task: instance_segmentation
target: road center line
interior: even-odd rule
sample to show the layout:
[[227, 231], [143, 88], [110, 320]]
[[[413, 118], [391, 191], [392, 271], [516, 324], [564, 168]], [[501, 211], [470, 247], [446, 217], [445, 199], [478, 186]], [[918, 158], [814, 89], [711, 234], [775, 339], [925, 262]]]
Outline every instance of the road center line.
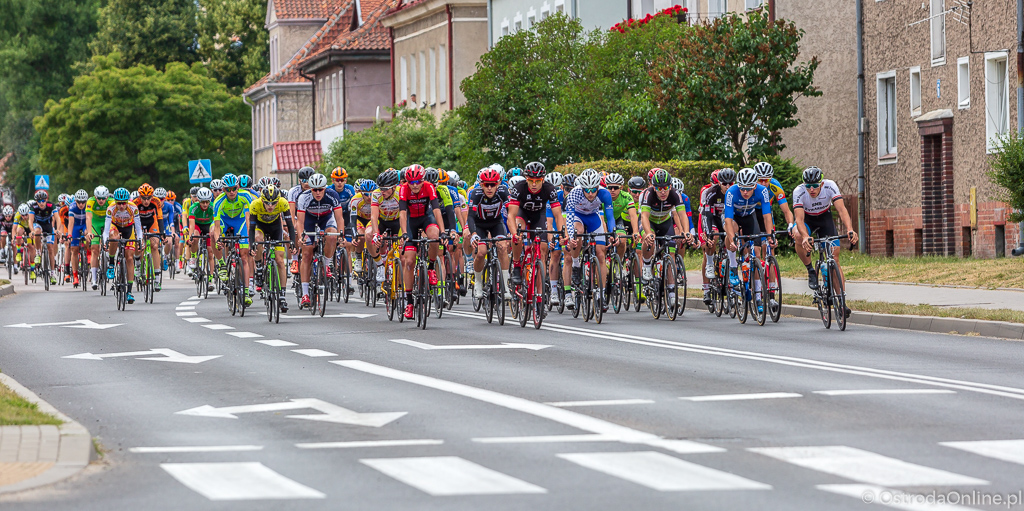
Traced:
[[319, 449], [352, 448], [384, 447], [405, 446], [441, 445], [445, 441], [437, 439], [415, 439], [411, 440], [397, 440], [363, 441], [330, 442], [310, 443], [300, 443], [294, 445], [301, 449]]
[[185, 318], [181, 318], [187, 321], [193, 323], [206, 323], [212, 321], [208, 319], [200, 317], [189, 317]]
[[623, 443], [648, 445], [666, 449], [681, 453], [700, 453], [723, 452], [724, 449], [700, 443], [683, 440], [667, 440], [650, 433], [640, 431], [572, 411], [493, 391], [382, 366], [358, 360], [338, 360], [331, 363], [355, 370], [446, 392], [532, 415], [596, 434], [612, 437]]
[[193, 316], [197, 316], [197, 313], [193, 311], [189, 311], [185, 312], [176, 312], [177, 317]]
[[703, 396], [681, 397], [678, 399], [682, 400], [696, 402], [721, 401], [756, 400], [767, 399], [790, 398], [802, 397], [802, 394], [794, 393], [777, 392], [773, 393], [734, 394], [722, 395], [709, 395]]
[[621, 405], [644, 404], [650, 404], [656, 402], [648, 399], [620, 399], [618, 400], [603, 400], [581, 401], [547, 402], [548, 403], [543, 403], [551, 406], [562, 407], [593, 406], [608, 406]]
[[862, 390], [833, 390], [815, 391], [812, 393], [821, 395], [832, 396], [870, 395], [889, 395], [912, 394], [955, 394], [955, 391], [942, 389], [866, 389]]
[[140, 447], [130, 448], [128, 452], [137, 453], [198, 453], [221, 452], [234, 452], [259, 451], [263, 449], [263, 446], [255, 445], [237, 445], [229, 446], [180, 446], [158, 447]]
[[493, 437], [473, 438], [472, 441], [477, 443], [492, 444], [540, 443], [566, 443], [589, 442], [600, 442], [619, 441], [614, 437], [596, 434], [582, 434], [580, 435], [557, 435], [535, 436], [511, 437]]

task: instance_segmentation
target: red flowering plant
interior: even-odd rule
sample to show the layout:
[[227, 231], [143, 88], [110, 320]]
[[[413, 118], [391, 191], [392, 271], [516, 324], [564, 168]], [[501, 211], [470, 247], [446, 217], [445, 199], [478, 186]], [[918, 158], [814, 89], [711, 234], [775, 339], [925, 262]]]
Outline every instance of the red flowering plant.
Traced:
[[627, 29], [635, 28], [649, 23], [654, 19], [660, 16], [674, 17], [685, 16], [688, 10], [680, 5], [676, 5], [664, 9], [653, 15], [647, 14], [644, 18], [638, 19], [631, 18], [622, 22], [616, 24], [610, 28], [610, 31], [616, 31], [620, 33], [625, 33]]

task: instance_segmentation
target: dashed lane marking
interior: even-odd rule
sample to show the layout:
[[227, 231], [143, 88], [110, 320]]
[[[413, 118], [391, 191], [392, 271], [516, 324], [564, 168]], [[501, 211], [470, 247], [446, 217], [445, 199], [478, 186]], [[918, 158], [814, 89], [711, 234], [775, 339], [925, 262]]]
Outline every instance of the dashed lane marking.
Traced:
[[179, 317], [196, 316], [197, 314], [196, 312], [192, 311], [189, 311], [185, 312], [176, 312], [176, 315]]
[[187, 321], [193, 323], [206, 323], [212, 321], [208, 319], [200, 317], [188, 317], [184, 318], [181, 318]]
[[773, 393], [732, 394], [724, 395], [712, 395], [702, 396], [680, 397], [681, 400], [696, 402], [723, 401], [754, 400], [788, 398], [793, 398], [802, 397], [802, 395], [797, 393], [775, 392]]
[[128, 452], [145, 454], [152, 453], [198, 453], [221, 452], [236, 452], [259, 451], [263, 449], [263, 446], [255, 445], [228, 445], [226, 446], [178, 446], [156, 447], [140, 447], [130, 448]]
[[957, 391], [942, 389], [865, 389], [863, 390], [833, 390], [815, 391], [812, 393], [829, 396], [875, 395], [891, 395], [914, 394], [955, 394]]
[[326, 357], [337, 356], [337, 354], [330, 352], [318, 349], [298, 349], [290, 351], [310, 357]]
[[259, 338], [264, 337], [263, 335], [251, 332], [227, 332], [227, 334], [238, 338]]
[[181, 306], [193, 306], [197, 305], [201, 302], [199, 301], [184, 301], [179, 304]]
[[533, 436], [509, 437], [493, 437], [473, 438], [472, 441], [477, 443], [494, 444], [535, 443], [566, 443], [589, 442], [614, 442], [619, 441], [619, 438], [612, 436], [597, 434], [581, 434], [579, 435], [555, 435]]
[[200, 325], [202, 326], [209, 329], [214, 330], [231, 330], [235, 328], [227, 325], [219, 324], [210, 324], [208, 325]]
[[360, 462], [406, 484], [434, 496], [517, 494], [541, 494], [548, 493], [546, 489], [455, 456], [442, 456], [440, 457], [426, 457], [363, 459]]
[[161, 468], [190, 489], [213, 501], [230, 500], [285, 499], [325, 499], [325, 494], [292, 480], [257, 462], [244, 462], [242, 463], [161, 463]]
[[363, 441], [330, 442], [310, 443], [300, 443], [294, 445], [301, 449], [326, 449], [349, 448], [387, 447], [408, 446], [442, 445], [445, 441], [437, 439], [415, 439], [411, 440], [397, 440]]
[[656, 402], [648, 399], [620, 399], [618, 400], [603, 400], [581, 401], [549, 402], [544, 404], [559, 407], [597, 406], [631, 405], [636, 404], [650, 404]]
[[771, 486], [729, 473], [682, 460], [662, 453], [651, 451], [640, 452], [616, 452], [559, 454], [559, 457], [581, 466], [659, 491], [747, 490], [769, 490]]
[[1024, 465], [1024, 440], [1017, 439], [1013, 440], [962, 441], [952, 442], [940, 442], [941, 445], [1008, 462]]
[[278, 340], [259, 340], [255, 342], [274, 347], [292, 346], [296, 346], [298, 344], [282, 340]]

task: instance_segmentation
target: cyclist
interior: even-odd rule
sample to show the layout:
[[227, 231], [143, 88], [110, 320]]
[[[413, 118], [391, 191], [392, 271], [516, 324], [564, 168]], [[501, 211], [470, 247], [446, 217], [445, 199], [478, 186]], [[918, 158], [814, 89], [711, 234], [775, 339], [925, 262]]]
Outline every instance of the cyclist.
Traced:
[[177, 254], [177, 259], [175, 262], [181, 270], [185, 252], [184, 250], [185, 240], [183, 236], [183, 227], [185, 224], [184, 210], [182, 204], [176, 202], [176, 194], [172, 191], [167, 191], [167, 201], [174, 207], [174, 215], [175, 221], [171, 227], [172, 233], [177, 241], [176, 248], [177, 252], [171, 252]]
[[[858, 238], [842, 196], [837, 185], [833, 180], [825, 179], [820, 168], [812, 166], [805, 169], [802, 174], [803, 184], [797, 186], [793, 193], [795, 220], [802, 247], [807, 251], [797, 250], [798, 255], [808, 272], [808, 285], [812, 290], [818, 288], [818, 279], [810, 260], [810, 252], [813, 248], [811, 240], [813, 236], [825, 237], [838, 235], [831, 211], [833, 204], [847, 230], [851, 245], [856, 245]], [[839, 260], [840, 245], [838, 239], [832, 243], [833, 256], [840, 273], [840, 279], [845, 279]], [[847, 318], [852, 313], [847, 306], [844, 311]]]
[[[139, 240], [143, 239], [143, 230], [139, 211], [136, 205], [130, 201], [130, 194], [127, 189], [122, 187], [115, 190], [113, 197], [114, 201], [110, 204], [104, 217], [105, 221], [102, 237], [105, 246], [109, 239]], [[130, 243], [124, 246], [124, 253], [126, 265], [127, 291], [127, 303], [133, 304], [132, 288], [134, 279], [134, 249]], [[116, 254], [117, 246], [112, 244], [109, 248], [108, 256], [109, 260], [107, 275], [108, 280], [112, 281], [116, 278], [114, 258]]]
[[[249, 237], [250, 245], [267, 240], [284, 241], [284, 227], [286, 226], [291, 236], [292, 245], [297, 247], [297, 233], [292, 222], [288, 203], [276, 186], [269, 184], [262, 188], [261, 196], [251, 203], [249, 209]], [[284, 247], [275, 247], [275, 259], [279, 272], [280, 285], [282, 290], [287, 288], [287, 280], [286, 265]], [[282, 312], [287, 313], [289, 307], [283, 290], [279, 299], [279, 305]], [[257, 258], [262, 262], [262, 251], [257, 251]]]
[[253, 190], [254, 186], [252, 177], [247, 174], [238, 175], [240, 189], [239, 193], [244, 194], [250, 199], [250, 203], [256, 200], [260, 196], [259, 193]]
[[[297, 176], [299, 183], [288, 190], [285, 198], [288, 200], [291, 214], [293, 218], [297, 218], [296, 202], [300, 194], [310, 188], [308, 182], [309, 179], [315, 172], [313, 168], [308, 166], [304, 166], [297, 172]], [[291, 265], [290, 272], [294, 275], [299, 275], [299, 251], [295, 251], [291, 258]]]
[[8, 235], [13, 235], [15, 220], [15, 210], [11, 205], [7, 204], [2, 207], [2, 215], [0, 215], [0, 253], [5, 255], [3, 262], [6, 266], [14, 266], [14, 257], [8, 257], [9, 254], [13, 254], [13, 245], [10, 252], [6, 251]]
[[[557, 277], [560, 271], [563, 276], [563, 280], [566, 284], [570, 284], [569, 267], [563, 268], [562, 261], [563, 249], [560, 238], [552, 241], [549, 251], [548, 264], [549, 285], [551, 286], [550, 298], [552, 306], [557, 306], [560, 304], [557, 291]], [[561, 205], [563, 198], [563, 192], [561, 188], [563, 179], [562, 173], [557, 172], [550, 172], [545, 175], [545, 181], [551, 183], [555, 188]], [[548, 230], [554, 230], [555, 222], [554, 216], [549, 203], [546, 208], [547, 226]], [[565, 287], [567, 292], [571, 290], [571, 286], [567, 285]], [[564, 210], [561, 215], [564, 221], [565, 214]]]
[[70, 265], [74, 270], [66, 272], [73, 275], [73, 285], [77, 288], [80, 284], [84, 286], [80, 281], [79, 269], [79, 259], [87, 255], [83, 253], [84, 245], [80, 242], [86, 230], [88, 213], [87, 203], [89, 196], [85, 189], [80, 189], [74, 194], [72, 204], [69, 208], [66, 232], [70, 233], [70, 247], [65, 256], [65, 266]]
[[[501, 214], [509, 199], [508, 191], [501, 187], [501, 174], [491, 168], [486, 168], [479, 174], [480, 186], [473, 189], [469, 195], [468, 203], [469, 211], [467, 223], [467, 242], [475, 247], [472, 270], [475, 276], [473, 293], [476, 299], [483, 299], [483, 273], [487, 248], [483, 240], [506, 235], [507, 231]], [[500, 265], [503, 273], [507, 274], [509, 265], [508, 254], [508, 241], [497, 243], [497, 251]]]
[[[32, 226], [34, 243], [38, 246], [42, 247], [43, 237], [45, 235], [47, 244], [53, 245], [53, 237], [55, 225], [59, 219], [54, 214], [56, 209], [53, 203], [48, 201], [48, 193], [44, 190], [37, 190], [34, 196], [35, 204], [29, 213], [28, 223]], [[54, 262], [56, 251], [51, 249], [48, 255], [50, 268], [55, 268]], [[55, 275], [51, 273], [50, 280], [51, 285], [56, 283], [56, 279]], [[40, 264], [41, 259], [37, 253], [34, 260], [36, 265]]]
[[[241, 194], [238, 177], [232, 174], [227, 174], [221, 179], [225, 191], [213, 202], [213, 243], [217, 244], [218, 238], [223, 235], [232, 235], [244, 237], [238, 242], [239, 248], [239, 254], [243, 263], [243, 282], [248, 282], [245, 292], [244, 301], [246, 306], [251, 305], [254, 285], [253, 276], [252, 260], [250, 256], [247, 238], [248, 221], [250, 201], [246, 195]], [[222, 256], [218, 260], [218, 275], [221, 281], [228, 281], [228, 271], [226, 263]]]
[[[579, 287], [582, 268], [579, 256], [584, 244], [574, 236], [578, 233], [588, 233], [603, 234], [609, 232], [605, 226], [615, 227], [614, 208], [610, 192], [599, 185], [603, 177], [594, 169], [585, 169], [575, 181], [575, 187], [566, 196], [566, 216], [565, 223], [568, 240], [566, 245], [572, 259], [572, 282], [574, 287]], [[598, 263], [600, 270], [600, 281], [605, 282], [607, 278], [606, 254], [608, 244], [615, 248], [619, 239], [612, 237], [610, 242], [604, 236], [595, 240]], [[604, 301], [604, 285], [595, 290], [601, 300], [603, 310], [607, 310], [607, 305]]]
[[[342, 216], [345, 220], [344, 229], [345, 238], [342, 243], [345, 250], [349, 250], [351, 256], [352, 244], [355, 234], [355, 224], [349, 220], [351, 215], [350, 207], [350, 203], [356, 192], [355, 186], [347, 184], [349, 177], [347, 170], [341, 167], [336, 167], [331, 174], [332, 183], [331, 188], [338, 194], [338, 198], [342, 205]], [[349, 257], [349, 263], [351, 266], [352, 257]]]
[[[16, 245], [21, 245], [15, 259], [18, 264], [24, 257], [30, 260], [34, 257], [34, 247], [28, 237], [31, 230], [28, 220], [31, 212], [31, 206], [27, 203], [21, 203], [15, 213], [13, 231]], [[30, 278], [35, 279], [34, 269], [30, 269]], [[19, 271], [15, 265], [15, 272]], [[18, 238], [21, 238], [19, 242]]]
[[[773, 177], [774, 171], [773, 167], [770, 163], [762, 161], [755, 164], [753, 168], [757, 174], [759, 184], [768, 188], [770, 200], [778, 205], [781, 210], [788, 225], [788, 232], [793, 236], [795, 226], [793, 213], [787, 200], [785, 192], [780, 182]], [[763, 217], [757, 216], [759, 226], [762, 232], [766, 231]]]
[[711, 176], [711, 184], [702, 187], [698, 212], [699, 216], [698, 229], [703, 248], [703, 279], [704, 303], [708, 305], [712, 303], [710, 287], [710, 279], [714, 277], [713, 256], [717, 249], [717, 239], [712, 236], [715, 232], [725, 232], [723, 221], [726, 193], [736, 180], [736, 172], [730, 168], [723, 168], [713, 172]]
[[161, 254], [165, 254], [165, 257], [161, 257], [162, 261], [161, 267], [164, 272], [168, 269], [168, 261], [173, 259], [175, 243], [175, 227], [177, 223], [177, 213], [176, 204], [168, 200], [168, 192], [164, 187], [159, 187], [154, 190], [153, 196], [160, 200], [162, 204], [163, 227], [161, 232], [165, 235], [163, 246], [160, 250]]
[[[622, 189], [625, 184], [625, 179], [621, 174], [611, 173], [605, 179], [606, 187], [611, 195], [613, 203], [613, 213], [615, 220], [614, 228], [617, 235], [621, 234], [631, 236], [634, 244], [638, 244], [641, 240], [638, 214], [635, 202], [629, 193], [623, 193]], [[617, 246], [617, 251], [620, 257], [624, 257], [627, 246], [624, 242]]]
[[[672, 186], [672, 180], [667, 170], [655, 168], [649, 173], [651, 186], [644, 190], [640, 197], [641, 224], [644, 234], [643, 246], [641, 255], [643, 260], [642, 279], [649, 282], [653, 277], [652, 263], [656, 247], [655, 237], [677, 235], [689, 236], [690, 227], [688, 218], [685, 213], [685, 205], [680, 195]], [[669, 301], [675, 298], [670, 291]]]
[[[153, 195], [155, 191], [153, 187], [147, 183], [143, 183], [137, 190], [139, 196], [132, 202], [136, 205], [144, 232], [162, 235], [164, 222], [162, 201]], [[146, 241], [140, 236], [140, 243], [148, 243], [151, 250], [151, 260], [153, 265], [155, 277], [154, 291], [161, 291], [162, 273], [161, 268], [162, 240], [155, 238]], [[140, 247], [139, 252], [143, 253], [144, 249]]]
[[105, 221], [105, 217], [108, 206], [109, 191], [104, 185], [95, 187], [93, 196], [88, 199], [86, 205], [86, 222], [89, 227], [86, 236], [90, 243], [90, 265], [93, 291], [98, 289], [99, 253]]
[[[444, 219], [442, 215], [436, 188], [425, 179], [425, 169], [419, 164], [410, 165], [404, 175], [406, 182], [399, 190], [399, 199], [400, 221], [406, 240], [419, 236], [420, 230], [424, 231], [427, 238], [437, 239], [444, 228]], [[406, 297], [405, 318], [410, 319], [414, 318], [414, 300], [412, 292], [413, 280], [413, 269], [418, 249], [417, 245], [406, 241], [402, 258], [403, 270], [402, 274]], [[438, 248], [438, 242], [430, 242], [428, 252], [428, 275], [430, 286], [437, 285], [436, 263]]]
[[[446, 216], [445, 223], [460, 236], [462, 236], [467, 233], [466, 227], [467, 223], [468, 205], [466, 197], [461, 194], [456, 184], [458, 177], [454, 172], [451, 172], [438, 168], [438, 182], [439, 188], [445, 188], [448, 192], [453, 204], [453, 215], [450, 222]], [[451, 253], [454, 267], [459, 268], [463, 266], [464, 260], [464, 253], [453, 245]], [[464, 236], [461, 240], [457, 237], [452, 237], [457, 241], [454, 243], [464, 242]], [[464, 295], [466, 291], [459, 286], [460, 295]], [[454, 272], [454, 268], [448, 270]]]
[[[550, 207], [558, 231], [564, 231], [567, 222], [562, 216], [562, 209], [555, 185], [545, 181], [546, 168], [541, 162], [535, 161], [527, 164], [524, 176], [515, 176], [515, 184], [510, 181], [509, 196], [507, 206], [508, 226], [512, 241], [513, 259], [511, 277], [513, 283], [518, 284], [522, 282], [521, 264], [524, 244], [518, 233], [521, 222], [527, 230], [539, 229], [548, 230], [547, 208]], [[543, 238], [548, 242], [541, 246], [541, 257], [546, 260], [546, 256], [551, 237], [547, 235]], [[513, 168], [510, 172], [519, 169]], [[557, 286], [557, 277], [554, 284]]]
[[372, 215], [371, 195], [378, 188], [377, 183], [371, 180], [360, 180], [358, 191], [351, 199], [349, 205], [350, 216], [349, 221], [346, 225], [350, 225], [354, 233], [353, 239], [352, 264], [354, 272], [358, 273], [362, 272], [362, 259], [361, 255], [365, 246], [364, 238], [356, 238], [360, 234], [365, 234]]
[[371, 217], [366, 229], [366, 238], [372, 240], [368, 247], [369, 253], [376, 263], [376, 282], [384, 282], [385, 268], [379, 252], [381, 245], [380, 236], [398, 236], [400, 232], [400, 213], [398, 197], [396, 189], [400, 182], [399, 174], [395, 169], [390, 168], [378, 175], [377, 182], [378, 188], [371, 193]]
[[[771, 227], [765, 234], [772, 235], [775, 231], [771, 216], [770, 193], [767, 187], [757, 183], [757, 173], [751, 168], [744, 168], [737, 174], [736, 183], [727, 190], [725, 197], [725, 204], [723, 212], [725, 227], [727, 233], [726, 246], [729, 252], [729, 258], [731, 271], [730, 280], [733, 286], [740, 286], [737, 268], [735, 251], [737, 247], [734, 237], [738, 234], [743, 235], [754, 235], [763, 233], [755, 217], [759, 212], [764, 218], [765, 225]], [[756, 243], [753, 250], [760, 257], [760, 246]], [[775, 239], [769, 237], [768, 242], [774, 247]], [[755, 291], [759, 291], [760, 279], [755, 284]], [[757, 302], [758, 311], [762, 308], [763, 304]]]
[[[195, 270], [199, 239], [199, 235], [210, 235], [210, 231], [214, 221], [215, 210], [212, 204], [213, 194], [208, 188], [200, 187], [196, 194], [196, 198], [191, 204], [189, 212], [189, 221], [188, 231], [190, 235], [190, 255], [188, 265], [190, 275]], [[214, 261], [220, 259], [220, 251], [217, 245], [212, 243], [210, 239], [206, 239], [206, 243], [209, 248], [208, 255], [207, 268], [215, 268]], [[209, 292], [214, 289], [212, 283], [208, 283], [207, 288]]]
[[213, 179], [210, 183], [210, 188], [213, 194], [215, 202], [223, 193], [224, 189], [223, 179]]
[[[308, 178], [309, 190], [302, 192], [298, 195], [296, 205], [297, 216], [296, 226], [304, 232], [322, 231], [332, 234], [343, 232], [344, 224], [343, 211], [339, 196], [334, 190], [328, 188], [327, 177], [321, 174], [315, 173]], [[307, 308], [310, 304], [308, 292], [312, 258], [316, 241], [314, 236], [303, 235], [304, 245], [301, 251], [301, 260], [300, 273], [302, 292], [300, 308]], [[325, 241], [324, 255], [329, 262], [324, 269], [327, 279], [333, 276], [330, 261], [333, 261], [338, 239], [336, 236], [328, 236]]]

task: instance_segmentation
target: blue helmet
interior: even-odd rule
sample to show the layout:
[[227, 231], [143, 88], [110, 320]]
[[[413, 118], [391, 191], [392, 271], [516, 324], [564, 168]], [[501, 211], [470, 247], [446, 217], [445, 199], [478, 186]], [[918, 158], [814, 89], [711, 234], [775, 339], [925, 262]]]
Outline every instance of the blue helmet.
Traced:
[[239, 185], [243, 188], [250, 188], [252, 185], [252, 178], [248, 174], [244, 174], [239, 177]]
[[116, 189], [113, 195], [114, 201], [119, 202], [127, 202], [130, 198], [130, 193], [126, 188], [122, 187]]
[[69, 194], [65, 196], [65, 202], [64, 200], [66, 206], [70, 207], [74, 205], [75, 199], [74, 195]]
[[233, 174], [228, 173], [224, 175], [221, 180], [225, 188], [228, 188], [238, 186], [239, 182], [238, 177]]
[[506, 172], [505, 177], [506, 180], [511, 180], [512, 177], [521, 176], [523, 175], [523, 170], [518, 167], [513, 167]]
[[370, 193], [377, 189], [378, 185], [374, 181], [367, 179], [362, 182], [359, 186], [360, 191], [364, 193]]

